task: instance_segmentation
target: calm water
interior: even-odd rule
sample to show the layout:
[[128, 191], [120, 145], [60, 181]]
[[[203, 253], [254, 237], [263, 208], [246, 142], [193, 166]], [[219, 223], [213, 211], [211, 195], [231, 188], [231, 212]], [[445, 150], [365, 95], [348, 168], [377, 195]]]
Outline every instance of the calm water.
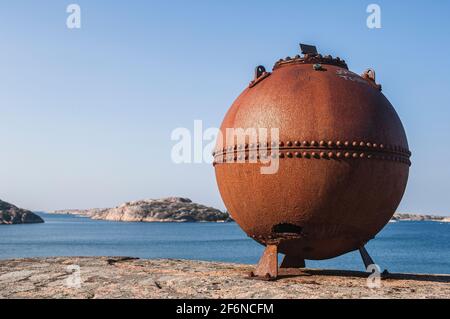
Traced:
[[[46, 220], [45, 224], [0, 226], [0, 259], [24, 257], [53, 256], [129, 256], [145, 258], [176, 258], [248, 263], [256, 263], [262, 252], [262, 247], [246, 236], [235, 223], [185, 223], [181, 224], [165, 223], [123, 223], [91, 220], [86, 218], [62, 215], [38, 214]], [[431, 222], [400, 222], [389, 224], [367, 247], [372, 256], [382, 269], [386, 268], [393, 272], [433, 273], [450, 274], [450, 224]], [[307, 267], [334, 268], [360, 270], [364, 267], [358, 253], [354, 252], [331, 260], [323, 261], [307, 261]]]

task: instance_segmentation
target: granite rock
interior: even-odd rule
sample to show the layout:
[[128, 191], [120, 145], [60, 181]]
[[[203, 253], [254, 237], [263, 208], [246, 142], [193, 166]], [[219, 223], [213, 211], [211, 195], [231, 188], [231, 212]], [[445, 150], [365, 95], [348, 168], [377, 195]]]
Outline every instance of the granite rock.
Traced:
[[190, 199], [177, 197], [170, 197], [162, 199], [154, 199], [134, 201], [125, 203], [117, 207], [108, 209], [69, 210], [54, 211], [53, 213], [62, 214], [71, 214], [89, 217], [93, 219], [128, 222], [227, 222], [231, 221], [230, 215], [217, 209], [192, 202]]
[[17, 207], [4, 201], [0, 200], [0, 225], [20, 224], [39, 223], [43, 223], [44, 221], [42, 218], [30, 211], [23, 209]]
[[226, 263], [168, 259], [148, 260], [123, 257], [54, 257], [52, 258], [4, 260], [0, 263], [0, 298], [149, 298], [153, 299], [180, 298], [250, 298], [254, 299], [271, 298], [303, 299], [308, 298], [385, 298], [393, 299], [412, 298], [450, 298], [450, 275], [432, 275], [390, 274], [383, 278], [377, 288], [368, 288], [368, 274], [361, 272], [310, 269], [286, 270], [277, 281], [249, 280], [248, 273], [254, 269], [253, 265], [232, 264]]

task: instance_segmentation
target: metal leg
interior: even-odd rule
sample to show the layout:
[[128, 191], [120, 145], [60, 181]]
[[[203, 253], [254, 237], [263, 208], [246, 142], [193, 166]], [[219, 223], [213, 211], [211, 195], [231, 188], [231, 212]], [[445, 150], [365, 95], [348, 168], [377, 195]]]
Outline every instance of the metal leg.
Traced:
[[278, 250], [276, 245], [267, 245], [267, 246], [253, 274], [256, 278], [268, 280], [276, 279], [278, 275]]
[[304, 258], [298, 256], [286, 255], [285, 256], [281, 264], [280, 268], [305, 268], [305, 262]]
[[359, 251], [363, 261], [366, 269], [371, 265], [375, 264], [375, 263], [363, 245], [360, 249], [359, 247]]

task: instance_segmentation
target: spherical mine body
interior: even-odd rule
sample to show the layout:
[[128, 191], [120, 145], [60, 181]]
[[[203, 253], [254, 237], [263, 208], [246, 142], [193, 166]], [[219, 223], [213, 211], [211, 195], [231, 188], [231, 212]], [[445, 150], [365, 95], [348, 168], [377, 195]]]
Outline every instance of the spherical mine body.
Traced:
[[[223, 140], [219, 141], [215, 153], [215, 172], [220, 192], [226, 206], [233, 218], [247, 234], [262, 244], [276, 244], [281, 253], [308, 259], [328, 259], [359, 248], [374, 237], [389, 221], [399, 204], [406, 186], [410, 164], [407, 140], [402, 124], [394, 108], [382, 93], [380, 86], [376, 84], [372, 70], [362, 77], [349, 71], [344, 61], [318, 56], [304, 56], [277, 62], [272, 73], [258, 71], [255, 79], [236, 100], [227, 113], [221, 127]], [[270, 166], [269, 160], [278, 161], [278, 169], [274, 173], [263, 174], [261, 168]], [[230, 128], [246, 131], [245, 141], [230, 136]], [[273, 144], [271, 133], [275, 128], [279, 133], [277, 145]], [[268, 135], [261, 138], [260, 129], [265, 129]], [[259, 140], [255, 143], [255, 133]]]

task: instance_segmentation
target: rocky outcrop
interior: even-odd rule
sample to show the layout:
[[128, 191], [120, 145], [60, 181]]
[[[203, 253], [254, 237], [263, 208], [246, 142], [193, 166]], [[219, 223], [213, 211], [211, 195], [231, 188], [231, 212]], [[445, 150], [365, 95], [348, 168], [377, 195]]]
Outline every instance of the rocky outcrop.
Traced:
[[21, 209], [15, 206], [4, 201], [0, 200], [0, 225], [19, 224], [39, 223], [43, 223], [45, 221], [37, 215], [27, 210]]
[[392, 220], [395, 221], [427, 221], [446, 222], [450, 222], [450, 217], [441, 216], [427, 215], [412, 214], [406, 213], [397, 213], [393, 216]]
[[368, 274], [360, 272], [304, 269], [292, 270], [285, 269], [278, 281], [248, 280], [248, 273], [254, 269], [253, 265], [232, 264], [183, 260], [148, 260], [120, 257], [58, 257], [54, 258], [0, 260], [0, 298], [97, 298], [101, 299], [112, 298], [194, 298], [198, 299], [205, 298], [250, 298], [254, 299], [283, 298], [303, 299], [308, 298], [385, 298], [393, 299], [432, 298], [450, 298], [450, 275], [430, 275], [390, 274], [383, 278], [377, 288], [369, 289], [367, 285]]
[[128, 222], [226, 222], [231, 221], [230, 215], [217, 209], [194, 203], [190, 199], [175, 197], [169, 198], [144, 200], [128, 202], [114, 208], [108, 209], [72, 210], [64, 210], [52, 212], [60, 214], [71, 214], [89, 217], [93, 219]]

